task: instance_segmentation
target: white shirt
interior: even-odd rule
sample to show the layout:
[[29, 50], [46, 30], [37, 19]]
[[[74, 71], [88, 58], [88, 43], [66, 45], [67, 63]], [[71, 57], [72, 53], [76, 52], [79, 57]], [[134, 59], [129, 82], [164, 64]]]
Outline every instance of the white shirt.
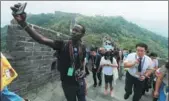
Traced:
[[[143, 75], [146, 71], [148, 69], [153, 69], [152, 65], [152, 61], [151, 58], [146, 55], [144, 55], [144, 57], [142, 59], [142, 65], [141, 63], [142, 67], [141, 75]], [[124, 63], [127, 62], [134, 63], [136, 60], [137, 59], [139, 58], [136, 53], [132, 53], [128, 55], [124, 62]], [[138, 65], [136, 66], [134, 66], [128, 69], [128, 71], [130, 74], [131, 75], [138, 78], [138, 74], [137, 76], [138, 70]]]
[[153, 68], [158, 67], [158, 60], [157, 59], [153, 59], [152, 62], [152, 64]]
[[[104, 66], [102, 72], [104, 73], [102, 74], [109, 75], [113, 75], [113, 67], [109, 66]], [[100, 65], [108, 64], [114, 64], [118, 65], [116, 60], [117, 59], [113, 58], [113, 63], [110, 62], [112, 61], [108, 60], [105, 60], [104, 56], [103, 58], [102, 56], [100, 63]]]

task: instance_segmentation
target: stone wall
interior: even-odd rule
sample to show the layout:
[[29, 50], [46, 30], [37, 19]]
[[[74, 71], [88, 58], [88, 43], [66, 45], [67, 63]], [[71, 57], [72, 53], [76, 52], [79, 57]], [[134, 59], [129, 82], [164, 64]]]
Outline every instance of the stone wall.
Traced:
[[[14, 69], [15, 69], [19, 76], [15, 79], [11, 85], [9, 85], [9, 89], [13, 91], [22, 96], [24, 96], [28, 94], [30, 92], [34, 91], [35, 93], [39, 91], [38, 89], [42, 86], [49, 82], [55, 81], [55, 80], [59, 81], [60, 80], [58, 71], [57, 70], [51, 71], [51, 66], [52, 62], [54, 59], [53, 54], [55, 51], [49, 47], [38, 43], [33, 40], [27, 33], [27, 32], [22, 29], [21, 27], [16, 24], [13, 24], [8, 26], [7, 37], [7, 46], [8, 54], [12, 56], [13, 57], [12, 61], [10, 61]], [[38, 31], [38, 32], [47, 37], [53, 39], [67, 39], [68, 37], [58, 32], [54, 32], [54, 31], [42, 28], [37, 26], [33, 26], [34, 30]]]

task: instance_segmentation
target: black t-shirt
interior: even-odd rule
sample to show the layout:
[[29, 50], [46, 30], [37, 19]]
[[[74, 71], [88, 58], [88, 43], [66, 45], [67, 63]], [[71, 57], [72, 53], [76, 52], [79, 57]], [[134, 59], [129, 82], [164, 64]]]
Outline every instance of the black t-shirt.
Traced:
[[[95, 56], [90, 55], [89, 58], [90, 60], [91, 58], [92, 64], [92, 70], [97, 70], [99, 68], [101, 59], [102, 56], [99, 54], [98, 54]], [[94, 64], [96, 67], [96, 69], [94, 69]]]
[[[75, 77], [74, 73], [73, 76], [67, 76], [67, 74], [69, 67], [71, 67], [72, 66], [70, 54], [69, 50], [69, 46], [68, 42], [70, 41], [62, 41], [58, 42], [57, 40], [56, 44], [58, 48], [59, 49], [53, 49], [58, 51], [58, 66], [60, 73], [60, 75], [62, 83], [65, 83], [71, 85], [77, 85], [77, 82], [75, 78]], [[81, 48], [82, 50], [81, 52], [82, 56], [80, 59], [78, 52], [78, 50], [79, 52], [78, 47], [73, 47], [75, 59], [75, 69], [79, 69], [80, 67], [83, 68], [83, 64], [84, 60], [86, 54], [85, 47], [84, 45], [80, 45], [83, 47]], [[82, 62], [79, 61], [81, 60]]]

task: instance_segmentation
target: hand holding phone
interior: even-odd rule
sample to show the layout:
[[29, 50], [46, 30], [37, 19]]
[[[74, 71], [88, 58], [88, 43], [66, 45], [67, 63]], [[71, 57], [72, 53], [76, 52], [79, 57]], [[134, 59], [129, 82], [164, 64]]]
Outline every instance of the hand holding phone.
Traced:
[[21, 3], [23, 4], [19, 3], [17, 4], [13, 5], [15, 6], [10, 7], [12, 11], [12, 14], [15, 19], [18, 23], [21, 23], [25, 21], [26, 19], [26, 13], [24, 11], [26, 7], [27, 3]]

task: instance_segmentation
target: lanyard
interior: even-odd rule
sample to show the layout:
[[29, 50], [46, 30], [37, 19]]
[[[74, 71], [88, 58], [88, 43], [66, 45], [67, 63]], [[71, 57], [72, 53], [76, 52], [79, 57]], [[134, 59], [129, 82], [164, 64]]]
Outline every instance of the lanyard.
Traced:
[[[71, 61], [71, 64], [74, 69], [75, 67], [75, 58], [74, 49], [72, 45], [72, 41], [69, 41], [69, 53]], [[79, 49], [77, 49], [80, 60], [81, 67], [82, 65], [82, 59], [80, 58], [81, 56], [80, 51], [82, 51], [79, 45], [78, 48]]]

